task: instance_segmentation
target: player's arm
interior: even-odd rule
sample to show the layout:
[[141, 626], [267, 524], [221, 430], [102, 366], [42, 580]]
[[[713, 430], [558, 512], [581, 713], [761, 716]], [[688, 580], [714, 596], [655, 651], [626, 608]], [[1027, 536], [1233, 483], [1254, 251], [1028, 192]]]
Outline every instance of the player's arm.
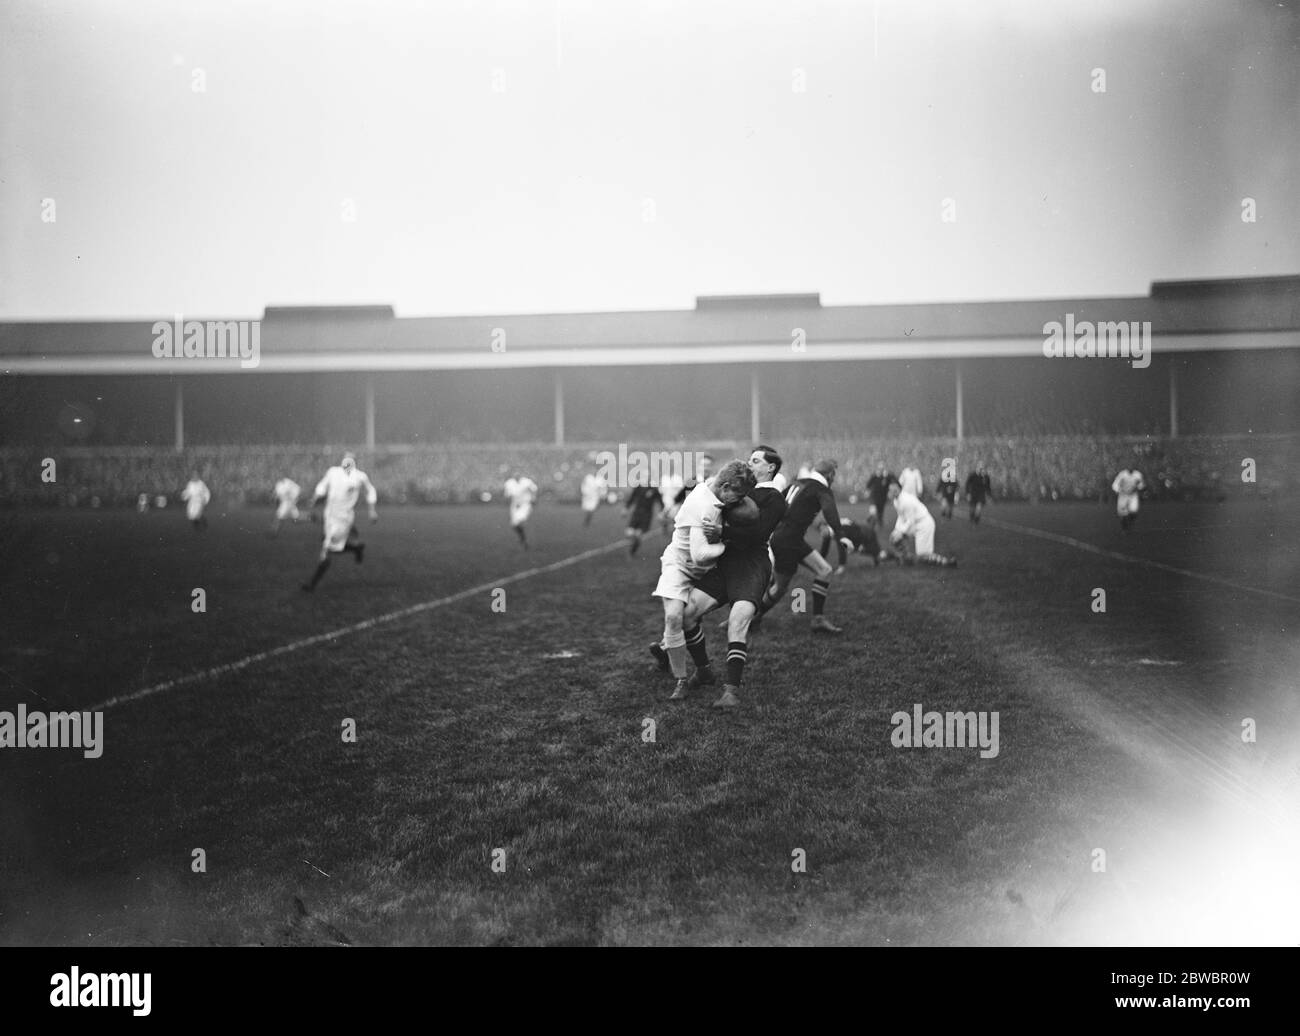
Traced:
[[372, 522], [377, 521], [378, 517], [376, 508], [377, 500], [377, 492], [367, 475], [364, 479], [365, 498], [369, 509], [369, 517]]
[[766, 494], [763, 504], [758, 504], [759, 516], [752, 525], [738, 526], [724, 524], [723, 539], [727, 542], [743, 548], [766, 544], [776, 527], [784, 516], [786, 509], [786, 500], [781, 494]]
[[716, 559], [725, 551], [725, 543], [708, 543], [704, 526], [691, 526], [690, 531], [690, 553], [692, 562], [698, 565], [706, 564]]
[[828, 487], [824, 487], [821, 491], [819, 500], [821, 507], [821, 513], [827, 525], [833, 530], [838, 531], [841, 527], [841, 521], [838, 511], [833, 491]]

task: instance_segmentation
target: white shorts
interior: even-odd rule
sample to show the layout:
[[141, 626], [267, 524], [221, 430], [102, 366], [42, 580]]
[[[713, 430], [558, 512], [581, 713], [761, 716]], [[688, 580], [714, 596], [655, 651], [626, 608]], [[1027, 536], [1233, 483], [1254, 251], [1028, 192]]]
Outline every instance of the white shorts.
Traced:
[[935, 545], [935, 525], [932, 519], [927, 523], [919, 526], [914, 530], [916, 553], [921, 556], [933, 554]]
[[693, 576], [685, 570], [674, 560], [661, 557], [661, 575], [652, 596], [688, 602], [695, 581], [699, 576]]
[[187, 502], [187, 518], [192, 521], [198, 520], [202, 516], [204, 509], [204, 503], [196, 501]]
[[1137, 493], [1129, 493], [1125, 494], [1119, 494], [1117, 498], [1117, 513], [1121, 517], [1131, 514], [1137, 514], [1139, 507], [1139, 497]]
[[519, 505], [512, 504], [510, 507], [510, 522], [512, 526], [516, 527], [522, 524], [527, 520], [531, 513], [532, 507], [531, 503]]
[[326, 549], [332, 552], [339, 552], [343, 550], [354, 522], [354, 515], [332, 516], [327, 514], [324, 518], [324, 530], [325, 534], [324, 545]]
[[583, 511], [594, 512], [597, 508], [599, 504], [599, 498], [593, 499], [587, 499], [583, 498], [581, 506]]
[[298, 520], [299, 516], [299, 510], [296, 502], [286, 501], [280, 501], [275, 517], [280, 520], [289, 519]]

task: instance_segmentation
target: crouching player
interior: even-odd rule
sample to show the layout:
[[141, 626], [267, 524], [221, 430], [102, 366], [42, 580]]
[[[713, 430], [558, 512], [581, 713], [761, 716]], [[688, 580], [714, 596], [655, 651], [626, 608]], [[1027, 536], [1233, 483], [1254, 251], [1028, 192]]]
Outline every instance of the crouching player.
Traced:
[[[914, 494], [901, 490], [899, 486], [895, 485], [889, 487], [889, 498], [894, 505], [898, 516], [898, 521], [891, 535], [891, 543], [900, 547], [906, 538], [911, 537], [915, 547], [915, 560], [925, 564], [944, 566], [956, 566], [956, 559], [934, 553], [935, 523], [929, 511]], [[911, 556], [904, 556], [905, 563], [911, 563]]]
[[663, 644], [676, 685], [672, 698], [679, 700], [687, 694], [687, 652], [684, 617], [696, 581], [712, 569], [727, 548], [721, 540], [721, 515], [724, 508], [734, 506], [754, 489], [755, 477], [744, 461], [735, 460], [726, 464], [714, 478], [697, 486], [688, 496], [675, 516], [673, 535], [661, 558], [661, 574], [653, 595], [662, 599], [664, 611]]
[[842, 517], [837, 536], [829, 524], [823, 524], [821, 555], [829, 563], [832, 548], [838, 545], [838, 564], [835, 574], [841, 574], [845, 570], [849, 552], [865, 554], [870, 556], [873, 564], [878, 566], [881, 560], [888, 558], [889, 554], [881, 549], [876, 534], [874, 521], [870, 520], [865, 526], [858, 523], [847, 517]]

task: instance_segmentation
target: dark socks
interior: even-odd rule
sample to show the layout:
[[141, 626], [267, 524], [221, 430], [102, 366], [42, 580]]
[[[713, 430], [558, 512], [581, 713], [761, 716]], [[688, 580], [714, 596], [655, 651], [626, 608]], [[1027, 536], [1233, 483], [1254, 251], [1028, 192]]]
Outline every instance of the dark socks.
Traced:
[[309, 586], [314, 589], [330, 566], [330, 560], [327, 558], [319, 563], [312, 577]]
[[827, 597], [829, 592], [829, 581], [820, 579], [816, 579], [813, 583], [811, 590], [813, 601], [813, 612], [814, 616], [822, 615]]
[[744, 668], [747, 660], [747, 650], [745, 642], [729, 642], [726, 666], [726, 676], [725, 683], [730, 686], [739, 687], [742, 681]]
[[701, 625], [698, 624], [692, 628], [685, 631], [686, 647], [694, 663], [698, 669], [707, 669], [710, 664], [704, 633]]

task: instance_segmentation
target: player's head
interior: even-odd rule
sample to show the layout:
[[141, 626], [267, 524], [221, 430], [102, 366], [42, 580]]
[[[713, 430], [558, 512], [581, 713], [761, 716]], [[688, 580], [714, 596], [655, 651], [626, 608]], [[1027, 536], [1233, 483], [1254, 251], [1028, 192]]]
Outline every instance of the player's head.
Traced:
[[697, 469], [695, 475], [697, 481], [702, 482], [708, 479], [712, 474], [714, 463], [714, 458], [710, 455], [706, 453], [700, 455], [697, 459]]
[[822, 459], [812, 466], [812, 470], [825, 478], [828, 486], [833, 484], [835, 480], [837, 469], [837, 462], [829, 459]]
[[882, 461], [878, 461], [875, 466], [875, 470], [878, 475], [884, 476], [886, 473], [886, 464]]
[[752, 448], [749, 460], [749, 465], [755, 476], [756, 482], [765, 482], [773, 480], [780, 470], [783, 462], [781, 457], [771, 446], [760, 444]]
[[725, 506], [731, 505], [748, 495], [755, 485], [755, 477], [747, 462], [738, 459], [726, 463], [713, 479], [713, 492]]
[[344, 454], [340, 465], [345, 472], [350, 474], [355, 469], [356, 465], [355, 457], [350, 451]]
[[888, 486], [887, 493], [887, 497], [890, 501], [894, 501], [901, 491], [901, 485], [896, 481], [891, 481]]

